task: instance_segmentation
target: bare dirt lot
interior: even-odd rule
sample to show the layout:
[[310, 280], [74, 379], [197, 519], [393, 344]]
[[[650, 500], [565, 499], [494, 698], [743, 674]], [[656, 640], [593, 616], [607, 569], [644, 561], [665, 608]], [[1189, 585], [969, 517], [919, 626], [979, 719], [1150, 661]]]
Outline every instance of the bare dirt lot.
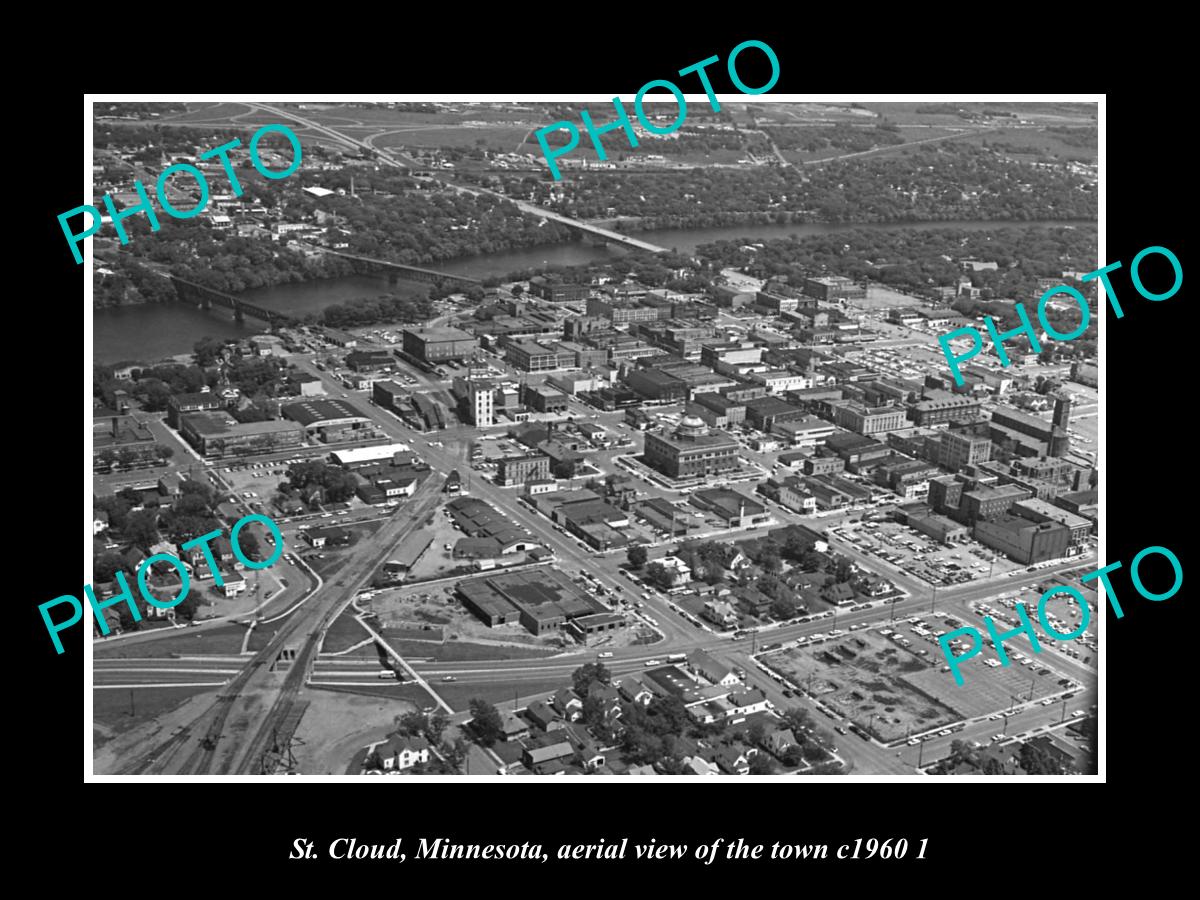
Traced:
[[314, 690], [306, 694], [311, 702], [296, 732], [297, 743], [296, 752], [300, 772], [304, 774], [344, 774], [354, 753], [371, 742], [385, 738], [393, 728], [394, 718], [416, 709], [411, 702], [337, 692]]
[[885, 742], [953, 722], [960, 718], [953, 709], [910, 681], [908, 676], [918, 673], [946, 676], [923, 657], [874, 631], [862, 631], [814, 646], [803, 646], [769, 655], [764, 661], [852, 721], [869, 730]]

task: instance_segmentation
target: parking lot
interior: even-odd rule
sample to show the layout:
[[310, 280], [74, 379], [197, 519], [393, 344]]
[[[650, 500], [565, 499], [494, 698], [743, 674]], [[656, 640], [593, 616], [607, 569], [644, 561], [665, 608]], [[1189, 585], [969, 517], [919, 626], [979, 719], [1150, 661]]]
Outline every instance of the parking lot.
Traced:
[[932, 584], [952, 585], [1020, 570], [1024, 567], [972, 540], [950, 545], [943, 545], [905, 525], [889, 521], [868, 521], [857, 523], [848, 522], [831, 529], [831, 534], [849, 543], [867, 555], [884, 560]]
[[[1056, 640], [1042, 629], [1037, 612], [1038, 605], [1042, 592], [1035, 586], [1019, 591], [1013, 591], [985, 601], [974, 601], [970, 607], [981, 617], [988, 616], [1007, 629], [1020, 625], [1015, 609], [1018, 600], [1024, 605], [1030, 618], [1037, 626], [1039, 643], [1052, 646], [1059, 652], [1086, 664], [1098, 665], [1097, 606], [1097, 592], [1084, 588], [1076, 581], [1070, 585], [1083, 594], [1092, 612], [1086, 630], [1076, 638], [1063, 641]], [[1047, 601], [1045, 609], [1048, 622], [1058, 633], [1067, 634], [1075, 631], [1082, 620], [1082, 612], [1078, 604], [1067, 594], [1057, 594]], [[1049, 581], [1045, 583], [1046, 590], [1052, 586]]]

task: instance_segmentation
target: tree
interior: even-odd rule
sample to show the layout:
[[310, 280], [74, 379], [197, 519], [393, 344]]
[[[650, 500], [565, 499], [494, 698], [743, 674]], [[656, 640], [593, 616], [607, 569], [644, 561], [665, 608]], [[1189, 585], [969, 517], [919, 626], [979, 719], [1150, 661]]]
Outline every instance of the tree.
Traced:
[[794, 603], [785, 598], [776, 598], [771, 605], [771, 613], [776, 619], [783, 620], [788, 620], [795, 616], [796, 612], [796, 607]]
[[648, 553], [644, 545], [638, 544], [634, 544], [629, 547], [627, 551], [627, 559], [631, 567], [639, 569], [646, 565], [648, 558]]
[[254, 561], [260, 561], [262, 557], [261, 545], [257, 538], [249, 528], [243, 528], [238, 535], [238, 542], [244, 554], [250, 559]]
[[443, 733], [450, 723], [448, 716], [442, 710], [438, 709], [428, 716], [425, 728], [423, 733], [426, 738], [432, 745], [436, 745], [442, 742]]
[[398, 732], [407, 736], [416, 736], [424, 733], [428, 725], [428, 719], [425, 713], [417, 711], [413, 711], [395, 718], [394, 723]]
[[786, 747], [782, 753], [781, 758], [784, 764], [789, 767], [798, 767], [804, 763], [803, 749], [797, 744], [793, 744]]
[[460, 772], [469, 752], [469, 746], [466, 741], [461, 738], [457, 738], [452, 742], [443, 742], [440, 747], [440, 752], [447, 765], [456, 771]]
[[656, 562], [650, 562], [645, 568], [645, 577], [651, 584], [663, 590], [669, 590], [674, 584], [675, 579], [671, 571], [660, 563]]
[[755, 721], [747, 731], [746, 735], [751, 744], [758, 747], [764, 746], [766, 739], [766, 729], [761, 721]]
[[501, 716], [495, 706], [480, 698], [470, 699], [469, 706], [471, 714], [471, 726], [474, 733], [483, 746], [490, 747], [503, 735], [503, 725]]
[[96, 583], [104, 583], [114, 580], [116, 570], [125, 571], [128, 576], [132, 574], [122, 556], [113, 552], [106, 552], [97, 556], [94, 562], [93, 577]]
[[601, 725], [605, 719], [605, 708], [600, 699], [592, 696], [585, 696], [581, 710], [581, 718], [585, 725], [591, 728]]
[[595, 680], [608, 685], [611, 681], [611, 674], [603, 663], [595, 662], [585, 664], [574, 671], [571, 676], [574, 690], [581, 697], [586, 697], [591, 685]]
[[124, 535], [134, 543], [146, 548], [157, 542], [159, 536], [157, 527], [158, 513], [150, 509], [144, 509], [130, 514], [123, 530]]
[[774, 773], [775, 769], [774, 763], [770, 756], [764, 752], [759, 752], [750, 759], [749, 772], [750, 775], [769, 775]]
[[801, 733], [806, 732], [814, 725], [811, 712], [807, 709], [800, 707], [793, 707], [784, 711], [782, 714], [783, 719], [787, 722], [789, 728], [799, 737]]

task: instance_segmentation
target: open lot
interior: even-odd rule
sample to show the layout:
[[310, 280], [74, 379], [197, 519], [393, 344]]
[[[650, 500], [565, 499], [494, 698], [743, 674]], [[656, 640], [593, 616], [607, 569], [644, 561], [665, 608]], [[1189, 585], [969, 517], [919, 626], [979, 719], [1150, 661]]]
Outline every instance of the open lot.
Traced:
[[763, 661], [844, 717], [871, 731], [884, 742], [952, 723], [962, 716], [924, 689], [913, 684], [908, 677], [916, 673], [931, 673], [954, 682], [925, 657], [917, 654], [924, 646], [910, 649], [874, 631], [859, 632], [811, 646], [784, 650], [764, 657]]
[[179, 706], [191, 697], [216, 691], [214, 687], [171, 687], [93, 689], [93, 719], [96, 724], [95, 743], [97, 747], [116, 735], [129, 730]]
[[119, 640], [93, 643], [93, 658], [106, 659], [149, 658], [164, 658], [180, 655], [210, 654], [219, 655], [238, 654], [247, 628], [237, 625], [230, 625], [209, 629], [194, 629], [178, 630], [175, 635], [148, 641], [137, 641]]
[[534, 695], [552, 692], [569, 685], [569, 679], [561, 675], [551, 676], [544, 677], [538, 676], [515, 683], [511, 681], [506, 682], [446, 683], [435, 682], [433, 686], [439, 696], [456, 711], [467, 711], [471, 699], [480, 698], [501, 708], [507, 707], [511, 710], [514, 698], [514, 684], [520, 697], [527, 698]]
[[434, 705], [431, 699], [425, 701], [397, 696], [358, 696], [346, 692], [314, 689], [305, 692], [310, 704], [296, 731], [295, 751], [301, 771], [322, 774], [343, 774], [355, 753], [373, 741], [384, 739], [394, 726], [394, 719], [421, 706]]

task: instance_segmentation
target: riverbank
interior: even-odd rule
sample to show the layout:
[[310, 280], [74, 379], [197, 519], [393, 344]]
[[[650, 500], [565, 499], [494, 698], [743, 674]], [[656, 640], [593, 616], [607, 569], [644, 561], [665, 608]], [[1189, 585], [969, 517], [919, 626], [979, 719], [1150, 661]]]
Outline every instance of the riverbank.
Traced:
[[[93, 341], [95, 360], [106, 365], [134, 359], [153, 360], [190, 352], [196, 341], [205, 336], [237, 339], [266, 331], [266, 324], [249, 318], [243, 323], [234, 322], [230, 311], [219, 308], [203, 310], [180, 302], [127, 305], [95, 309]], [[1064, 226], [1095, 227], [1095, 222], [1077, 220], [1025, 222], [972, 220], [968, 221], [936, 221], [904, 224], [838, 223], [749, 224], [701, 228], [655, 230], [653, 242], [690, 256], [699, 245], [725, 240], [745, 242], [828, 234], [840, 231], [890, 229], [925, 230], [952, 228], [968, 231], [994, 230], [1007, 227], [1040, 228]], [[430, 285], [402, 280], [392, 282], [381, 274], [352, 274], [252, 289], [238, 295], [254, 304], [300, 317], [349, 300], [388, 294], [403, 297], [425, 296]], [[568, 267], [610, 260], [624, 252], [578, 240], [539, 245], [521, 250], [456, 258], [434, 265], [437, 270], [473, 278], [504, 277], [510, 273], [561, 266]]]

